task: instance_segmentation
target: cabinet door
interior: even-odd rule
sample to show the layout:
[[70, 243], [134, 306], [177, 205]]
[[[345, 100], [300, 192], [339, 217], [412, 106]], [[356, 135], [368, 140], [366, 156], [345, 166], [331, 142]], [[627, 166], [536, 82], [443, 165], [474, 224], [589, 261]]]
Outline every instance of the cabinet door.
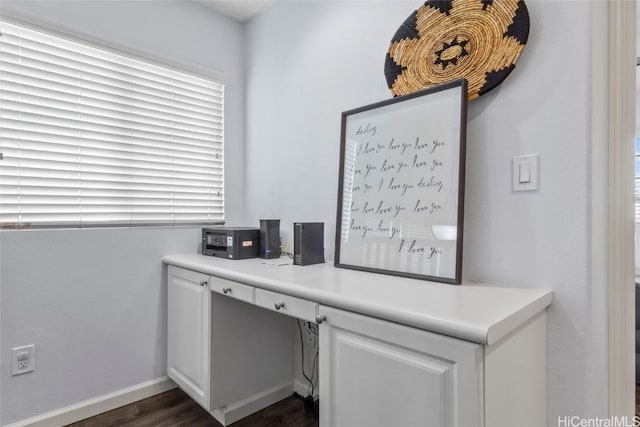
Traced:
[[320, 326], [320, 423], [322, 427], [387, 426], [462, 427], [482, 426], [482, 354], [480, 345], [381, 320], [321, 306], [319, 313], [327, 318]]
[[202, 406], [209, 411], [210, 393], [210, 370], [209, 366], [210, 354], [210, 317], [211, 297], [207, 282], [209, 276], [169, 265], [168, 270], [168, 324], [167, 373], [179, 386], [183, 390]]

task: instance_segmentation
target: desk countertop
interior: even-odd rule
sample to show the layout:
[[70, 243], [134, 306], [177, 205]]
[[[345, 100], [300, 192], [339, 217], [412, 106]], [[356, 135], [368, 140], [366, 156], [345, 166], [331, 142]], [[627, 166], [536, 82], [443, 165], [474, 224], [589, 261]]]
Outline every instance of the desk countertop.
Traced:
[[163, 256], [164, 263], [216, 276], [338, 308], [403, 324], [469, 341], [491, 345], [550, 305], [553, 296], [549, 290], [476, 283], [464, 283], [459, 286], [337, 268], [328, 263], [305, 266], [294, 266], [288, 258], [270, 259], [231, 260], [194, 254]]

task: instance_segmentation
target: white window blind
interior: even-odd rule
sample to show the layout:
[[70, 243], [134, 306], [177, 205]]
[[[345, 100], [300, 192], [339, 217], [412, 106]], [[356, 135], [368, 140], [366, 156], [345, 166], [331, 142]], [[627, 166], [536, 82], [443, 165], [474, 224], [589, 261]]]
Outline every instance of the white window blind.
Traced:
[[4, 158], [0, 163], [0, 226], [13, 227], [209, 223], [223, 221], [223, 106], [224, 86], [219, 83], [142, 61], [106, 50], [9, 23], [0, 22], [0, 151]]

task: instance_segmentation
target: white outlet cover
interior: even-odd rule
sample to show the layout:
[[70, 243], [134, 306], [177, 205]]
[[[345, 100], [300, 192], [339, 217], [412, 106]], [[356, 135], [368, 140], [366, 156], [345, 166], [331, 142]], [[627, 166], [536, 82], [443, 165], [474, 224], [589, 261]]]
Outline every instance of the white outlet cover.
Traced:
[[[31, 372], [35, 370], [35, 345], [26, 345], [28, 346], [17, 347], [12, 349], [12, 375], [17, 375], [26, 373]], [[25, 366], [21, 366], [25, 361], [27, 362]]]

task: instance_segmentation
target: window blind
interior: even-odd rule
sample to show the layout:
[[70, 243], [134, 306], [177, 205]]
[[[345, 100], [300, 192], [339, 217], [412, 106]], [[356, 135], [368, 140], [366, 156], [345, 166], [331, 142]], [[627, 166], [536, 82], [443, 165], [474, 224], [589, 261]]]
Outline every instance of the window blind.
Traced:
[[110, 51], [6, 22], [0, 22], [0, 150], [0, 226], [8, 227], [210, 223], [223, 221], [224, 216], [223, 189], [223, 110], [224, 88], [222, 84]]

